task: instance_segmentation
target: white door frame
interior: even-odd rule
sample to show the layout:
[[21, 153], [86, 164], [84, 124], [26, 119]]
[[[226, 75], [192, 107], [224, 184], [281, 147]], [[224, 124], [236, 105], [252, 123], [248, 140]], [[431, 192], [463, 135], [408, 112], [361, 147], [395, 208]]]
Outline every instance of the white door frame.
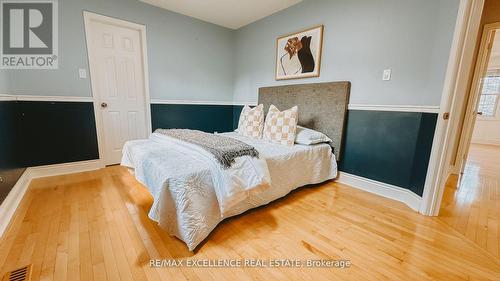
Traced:
[[146, 125], [147, 133], [151, 133], [152, 129], [150, 100], [149, 85], [148, 60], [147, 51], [146, 28], [144, 25], [131, 22], [115, 18], [94, 13], [86, 11], [83, 11], [84, 23], [88, 57], [88, 61], [90, 69], [90, 76], [92, 93], [98, 141], [99, 157], [103, 167], [105, 162], [105, 142], [103, 125], [102, 112], [100, 109], [99, 98], [96, 93], [98, 93], [96, 83], [92, 82], [92, 77], [97, 77], [95, 76], [96, 69], [91, 59], [93, 56], [91, 45], [90, 26], [91, 21], [97, 21], [139, 31], [142, 50], [142, 59], [144, 87], [144, 91], [145, 95], [144, 99], [145, 103]]
[[471, 91], [466, 109], [464, 123], [457, 154], [457, 159], [455, 165], [458, 171], [462, 172], [465, 166], [470, 146], [477, 117], [477, 109], [481, 94], [481, 88], [480, 81], [486, 74], [491, 51], [491, 46], [494, 33], [495, 30], [500, 29], [500, 22], [485, 25], [482, 32], [481, 42], [472, 84]]
[[[446, 181], [449, 175], [451, 159], [454, 144], [459, 135], [457, 134], [461, 111], [464, 102], [467, 98], [467, 82], [470, 76], [472, 67], [474, 64], [473, 57], [481, 19], [484, 4], [484, 0], [461, 0], [459, 8], [452, 46], [449, 59], [443, 91], [438, 119], [429, 163], [420, 213], [429, 216], [438, 216]], [[444, 120], [445, 113], [449, 113], [449, 120]]]

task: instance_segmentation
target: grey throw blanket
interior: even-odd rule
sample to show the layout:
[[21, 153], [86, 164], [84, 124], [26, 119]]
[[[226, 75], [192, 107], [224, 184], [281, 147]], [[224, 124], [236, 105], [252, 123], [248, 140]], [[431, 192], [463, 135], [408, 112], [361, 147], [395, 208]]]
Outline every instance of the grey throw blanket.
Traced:
[[243, 156], [259, 157], [258, 151], [253, 147], [241, 141], [235, 139], [214, 134], [206, 133], [201, 131], [185, 129], [158, 129], [154, 132], [161, 134], [197, 145], [201, 147], [212, 154], [222, 166], [225, 169], [229, 168], [234, 163], [236, 158]]

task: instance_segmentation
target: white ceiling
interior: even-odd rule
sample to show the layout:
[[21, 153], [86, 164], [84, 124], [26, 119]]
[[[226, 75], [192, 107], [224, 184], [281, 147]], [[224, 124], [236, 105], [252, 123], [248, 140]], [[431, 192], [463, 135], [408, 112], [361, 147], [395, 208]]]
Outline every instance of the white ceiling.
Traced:
[[182, 14], [231, 29], [237, 29], [284, 9], [303, 1], [301, 0], [138, 0], [142, 2]]

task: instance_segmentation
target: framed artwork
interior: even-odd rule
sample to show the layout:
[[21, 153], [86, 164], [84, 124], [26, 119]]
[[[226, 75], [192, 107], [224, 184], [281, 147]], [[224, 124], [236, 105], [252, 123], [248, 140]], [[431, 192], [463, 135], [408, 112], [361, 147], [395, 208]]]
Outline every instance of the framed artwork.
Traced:
[[318, 77], [320, 73], [321, 58], [323, 38], [323, 24], [309, 29], [282, 36], [277, 39], [276, 60], [276, 80], [294, 79], [312, 77]]

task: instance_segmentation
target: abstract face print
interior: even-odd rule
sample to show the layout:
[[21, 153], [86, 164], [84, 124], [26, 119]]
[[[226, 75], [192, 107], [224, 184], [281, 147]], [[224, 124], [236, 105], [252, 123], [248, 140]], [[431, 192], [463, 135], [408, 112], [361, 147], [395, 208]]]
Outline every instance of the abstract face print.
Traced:
[[319, 26], [305, 31], [282, 37], [278, 39], [276, 79], [276, 80], [311, 77], [319, 76], [319, 67], [321, 56], [321, 50], [323, 27]]
[[288, 39], [285, 49], [289, 55], [290, 60], [294, 55], [295, 55], [299, 52], [298, 51], [302, 49], [302, 45], [301, 40], [298, 39], [298, 37], [295, 37]]

